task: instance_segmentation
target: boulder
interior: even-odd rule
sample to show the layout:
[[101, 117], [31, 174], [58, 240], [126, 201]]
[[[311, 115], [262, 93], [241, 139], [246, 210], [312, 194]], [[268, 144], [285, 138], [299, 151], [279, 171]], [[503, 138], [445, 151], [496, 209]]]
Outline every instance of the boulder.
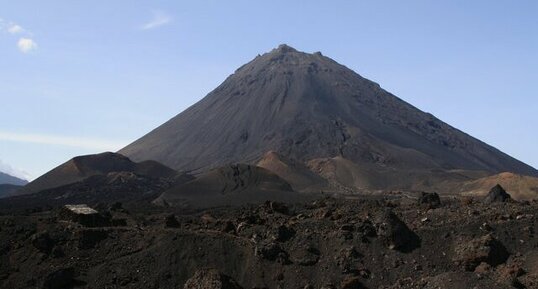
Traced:
[[284, 203], [272, 201], [268, 203], [270, 204], [269, 205], [270, 209], [274, 212], [282, 214], [287, 215], [290, 213], [288, 206], [287, 207]]
[[420, 247], [421, 241], [418, 235], [411, 231], [405, 223], [399, 219], [397, 215], [390, 210], [386, 210], [381, 213], [379, 213], [375, 219], [374, 224], [376, 228], [377, 235], [385, 244], [388, 248], [404, 252], [409, 252], [419, 247]]
[[365, 288], [361, 283], [359, 278], [357, 277], [348, 277], [342, 281], [340, 287], [340, 288], [345, 289], [361, 289]]
[[283, 250], [281, 246], [274, 242], [264, 242], [255, 247], [255, 255], [263, 259], [271, 261], [276, 261], [280, 263], [289, 263], [289, 256], [287, 252]]
[[75, 238], [78, 239], [78, 248], [81, 249], [92, 249], [98, 244], [102, 241], [108, 238], [108, 231], [99, 229], [88, 229], [84, 230], [81, 230], [77, 232], [75, 232]]
[[44, 231], [45, 232], [40, 232], [35, 234], [31, 236], [31, 241], [33, 246], [41, 252], [44, 253], [48, 254], [52, 249], [54, 245], [54, 241], [51, 238], [48, 232]]
[[75, 281], [74, 279], [75, 275], [75, 270], [71, 266], [67, 268], [63, 268], [55, 271], [46, 276], [43, 285], [42, 289], [59, 289], [70, 288], [74, 285]]
[[85, 204], [78, 204], [74, 205], [66, 205], [61, 208], [59, 214], [59, 218], [62, 220], [78, 223], [84, 226], [89, 227], [95, 227], [106, 226], [110, 225], [110, 216], [105, 215], [100, 213], [96, 210], [92, 208]]
[[308, 247], [295, 250], [292, 251], [291, 256], [292, 262], [301, 266], [312, 266], [318, 263], [318, 262], [320, 258], [320, 251], [314, 247], [308, 246]]
[[285, 242], [291, 239], [296, 233], [294, 229], [289, 227], [285, 225], [281, 225], [276, 228], [272, 234], [272, 239], [273, 239], [278, 242]]
[[454, 249], [453, 261], [463, 266], [464, 269], [468, 271], [473, 271], [483, 262], [492, 266], [496, 266], [506, 262], [509, 256], [508, 252], [502, 243], [497, 240], [490, 234], [470, 240], [461, 239], [455, 244]]
[[441, 201], [439, 195], [436, 193], [434, 193], [422, 192], [418, 198], [418, 205], [427, 209], [432, 209], [439, 208], [441, 205]]
[[165, 226], [169, 228], [176, 228], [180, 227], [180, 223], [179, 222], [174, 214], [169, 214], [171, 215], [166, 216], [165, 221]]
[[195, 272], [195, 273], [191, 278], [187, 280], [183, 288], [186, 289], [242, 289], [242, 287], [234, 280], [230, 277], [221, 273], [215, 269], [203, 269]]
[[492, 188], [486, 196], [483, 201], [486, 205], [487, 204], [502, 202], [507, 202], [511, 200], [512, 200], [511, 196], [505, 191], [503, 187], [498, 184]]

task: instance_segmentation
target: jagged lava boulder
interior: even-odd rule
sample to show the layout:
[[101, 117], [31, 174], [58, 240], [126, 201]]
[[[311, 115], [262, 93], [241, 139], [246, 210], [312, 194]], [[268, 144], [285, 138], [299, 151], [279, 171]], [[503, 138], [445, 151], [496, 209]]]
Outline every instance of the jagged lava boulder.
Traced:
[[503, 187], [498, 184], [492, 188], [486, 196], [483, 201], [486, 204], [488, 204], [500, 202], [507, 202], [511, 200], [512, 200], [511, 196], [507, 193]]

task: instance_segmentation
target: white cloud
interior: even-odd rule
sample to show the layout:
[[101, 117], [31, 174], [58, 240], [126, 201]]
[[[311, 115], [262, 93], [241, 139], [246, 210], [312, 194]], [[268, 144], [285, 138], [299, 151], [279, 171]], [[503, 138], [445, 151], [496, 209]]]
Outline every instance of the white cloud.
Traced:
[[52, 145], [65, 146], [96, 151], [116, 151], [128, 144], [128, 141], [115, 141], [90, 138], [82, 138], [66, 136], [47, 135], [39, 134], [29, 134], [0, 131], [0, 140], [17, 142], [41, 144]]
[[21, 38], [20, 38], [17, 44], [18, 47], [20, 51], [24, 53], [28, 53], [36, 49], [37, 49], [37, 43], [33, 40], [29, 38], [23, 38], [25, 37]]
[[141, 29], [146, 30], [147, 30], [159, 27], [167, 24], [171, 22], [172, 18], [162, 11], [153, 11], [153, 16], [152, 20], [142, 26]]
[[8, 26], [7, 31], [12, 34], [16, 34], [25, 32], [25, 30], [20, 26], [14, 23], [12, 23]]
[[12, 21], [5, 20], [0, 17], [0, 32], [7, 33], [14, 35], [20, 34], [21, 36], [18, 41], [17, 44], [18, 49], [23, 53], [28, 53], [34, 50], [38, 47], [37, 43], [32, 39], [33, 37], [30, 31], [25, 29], [20, 25]]
[[2, 172], [15, 177], [27, 180], [29, 180], [31, 179], [31, 175], [27, 172], [23, 170], [18, 169], [13, 167], [8, 164], [5, 163], [0, 160], [0, 172]]

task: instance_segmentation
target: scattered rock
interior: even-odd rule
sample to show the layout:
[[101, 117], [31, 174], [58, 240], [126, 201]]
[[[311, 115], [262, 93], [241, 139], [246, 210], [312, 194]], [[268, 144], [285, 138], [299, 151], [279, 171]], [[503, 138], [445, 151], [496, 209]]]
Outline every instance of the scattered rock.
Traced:
[[308, 248], [303, 248], [296, 250], [293, 251], [291, 258], [293, 263], [295, 263], [302, 266], [312, 266], [318, 263], [320, 256], [320, 252], [318, 249], [311, 247], [306, 247]]
[[94, 248], [97, 244], [104, 240], [108, 237], [108, 232], [105, 230], [98, 230], [92, 229], [90, 230], [81, 230], [76, 233], [76, 237], [78, 240], [78, 248], [81, 249], [90, 249]]
[[510, 288], [510, 287], [499, 284], [490, 279], [485, 277], [481, 277], [474, 273], [468, 272], [447, 272], [436, 276], [427, 278], [426, 280], [426, 285], [423, 287], [418, 287], [425, 289], [450, 289], [459, 288], [488, 289], [506, 289]]
[[75, 270], [71, 266], [67, 268], [59, 269], [47, 275], [44, 281], [43, 286], [44, 289], [59, 289], [70, 288], [76, 284], [74, 279], [75, 275]]
[[50, 236], [48, 232], [44, 231], [44, 232], [37, 233], [33, 235], [32, 234], [31, 241], [33, 246], [41, 252], [47, 254], [51, 251], [54, 245], [54, 243]]
[[433, 209], [438, 208], [441, 206], [441, 201], [439, 195], [436, 193], [434, 193], [422, 192], [418, 198], [418, 202], [419, 206], [429, 209]]
[[166, 216], [165, 221], [165, 226], [169, 228], [176, 228], [180, 227], [180, 223], [179, 222], [174, 214], [173, 214]]
[[51, 256], [54, 258], [60, 258], [65, 256], [65, 254], [61, 247], [57, 246], [56, 246], [52, 249], [51, 254]]
[[503, 187], [498, 184], [492, 188], [486, 196], [484, 200], [482, 201], [486, 204], [488, 204], [500, 202], [506, 202], [512, 200], [511, 196], [505, 191]]
[[273, 234], [272, 238], [276, 241], [279, 242], [285, 242], [292, 238], [295, 234], [296, 232], [291, 228], [285, 225], [282, 225], [278, 226]]
[[197, 271], [191, 278], [187, 280], [183, 288], [186, 289], [243, 289], [235, 280], [228, 276], [221, 273], [215, 269], [203, 269]]
[[114, 202], [109, 208], [110, 211], [124, 213], [128, 213], [128, 211], [124, 208], [122, 203], [120, 202]]
[[349, 246], [351, 247], [344, 248], [340, 250], [339, 254], [335, 257], [337, 265], [342, 269], [342, 273], [346, 274], [356, 270], [357, 269], [355, 265], [357, 261], [362, 255], [358, 252], [354, 246]]
[[272, 242], [267, 242], [269, 243], [262, 243], [255, 247], [255, 256], [259, 256], [263, 259], [271, 261], [277, 261], [284, 264], [289, 262], [288, 253], [283, 250], [281, 246], [276, 243]]
[[484, 262], [492, 266], [496, 266], [503, 263], [508, 259], [509, 255], [505, 247], [490, 234], [488, 235], [470, 240], [461, 240], [455, 245], [453, 261], [460, 264], [468, 271], [474, 271], [480, 263]]
[[366, 220], [360, 225], [357, 231], [367, 237], [376, 237], [377, 235], [376, 229], [375, 227], [370, 220]]
[[284, 203], [271, 201], [270, 203], [269, 201], [269, 206], [271, 210], [277, 213], [281, 213], [282, 214], [287, 215], [290, 213], [289, 209]]
[[361, 283], [359, 278], [357, 277], [348, 277], [341, 282], [340, 288], [343, 289], [361, 289], [365, 288]]
[[235, 233], [236, 229], [235, 225], [231, 221], [227, 220], [221, 225], [221, 231], [225, 233]]
[[377, 215], [375, 223], [377, 234], [386, 245], [388, 248], [404, 252], [409, 252], [419, 247], [421, 242], [419, 237], [412, 231], [408, 228], [406, 224], [402, 221], [390, 210], [387, 210]]

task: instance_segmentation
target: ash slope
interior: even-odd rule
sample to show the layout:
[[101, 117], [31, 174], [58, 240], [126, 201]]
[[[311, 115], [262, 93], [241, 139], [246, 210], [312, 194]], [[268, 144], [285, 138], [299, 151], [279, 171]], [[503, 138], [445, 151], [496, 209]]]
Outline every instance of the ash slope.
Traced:
[[538, 176], [538, 171], [531, 167], [425, 113], [384, 90], [378, 85], [319, 53], [311, 54], [300, 52], [286, 45], [282, 45], [270, 52], [256, 58], [239, 69], [206, 97], [180, 114], [120, 151], [134, 161], [155, 160], [178, 170], [199, 172], [231, 163], [256, 163], [267, 151], [275, 151], [286, 158], [305, 163], [313, 159], [340, 156], [355, 163], [404, 170], [458, 169], [484, 171], [491, 173], [510, 172], [526, 175]]

